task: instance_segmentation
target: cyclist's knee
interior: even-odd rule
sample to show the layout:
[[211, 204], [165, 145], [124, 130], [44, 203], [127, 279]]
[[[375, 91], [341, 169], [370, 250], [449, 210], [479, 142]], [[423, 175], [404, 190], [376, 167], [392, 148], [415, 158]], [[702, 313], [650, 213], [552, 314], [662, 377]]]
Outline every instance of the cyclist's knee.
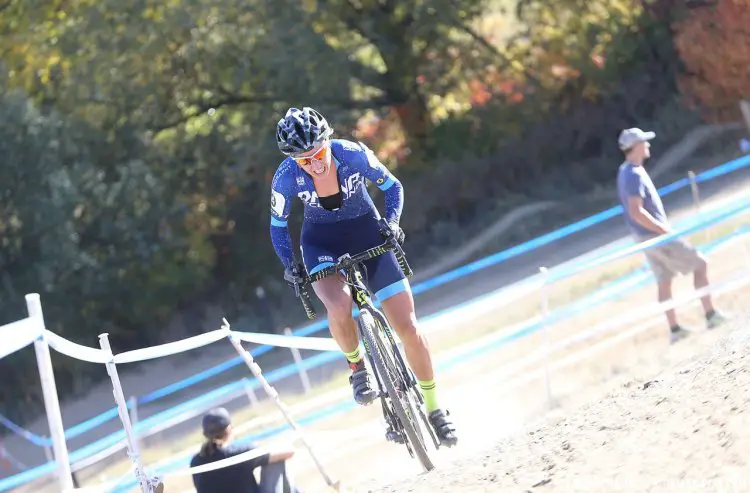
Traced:
[[423, 335], [418, 325], [410, 322], [402, 326], [400, 331], [402, 335], [398, 336], [407, 344], [412, 341], [416, 342], [420, 342], [423, 336]]
[[412, 343], [422, 344], [423, 334], [417, 322], [415, 315], [404, 315], [403, 317], [399, 317], [391, 322], [398, 334], [400, 339], [407, 345], [412, 345]]
[[351, 298], [345, 295], [339, 296], [337, 295], [324, 301], [328, 316], [332, 320], [336, 322], [344, 322], [352, 319], [352, 302]]
[[334, 278], [329, 278], [321, 281], [314, 286], [315, 292], [325, 307], [329, 318], [335, 321], [345, 321], [352, 318], [352, 300], [347, 288], [343, 283]]

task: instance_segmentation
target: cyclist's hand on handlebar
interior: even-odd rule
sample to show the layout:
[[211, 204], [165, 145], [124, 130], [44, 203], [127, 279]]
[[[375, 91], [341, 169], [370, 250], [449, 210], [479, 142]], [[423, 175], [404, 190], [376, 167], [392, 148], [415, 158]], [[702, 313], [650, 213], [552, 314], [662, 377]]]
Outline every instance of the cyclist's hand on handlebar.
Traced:
[[298, 285], [302, 284], [305, 278], [304, 275], [304, 268], [301, 264], [297, 264], [289, 267], [285, 269], [284, 274], [284, 278], [288, 285], [293, 288]]
[[405, 234], [398, 224], [395, 221], [389, 222], [382, 218], [379, 222], [382, 234], [387, 238], [392, 234], [396, 240], [400, 245], [403, 245], [405, 238]]
[[394, 222], [390, 222], [388, 225], [394, 235], [397, 242], [401, 245], [403, 245], [405, 238], [405, 234], [398, 224]]

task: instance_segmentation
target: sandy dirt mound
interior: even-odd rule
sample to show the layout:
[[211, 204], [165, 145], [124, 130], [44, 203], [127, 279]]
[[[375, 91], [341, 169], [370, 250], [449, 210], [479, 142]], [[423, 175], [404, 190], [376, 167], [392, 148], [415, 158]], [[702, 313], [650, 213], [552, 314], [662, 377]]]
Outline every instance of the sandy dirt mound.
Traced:
[[748, 356], [750, 339], [750, 317], [746, 312], [728, 327], [704, 335], [702, 342], [680, 343], [665, 370], [651, 374], [650, 378], [631, 380], [621, 384], [605, 396], [564, 415], [553, 415], [471, 458], [463, 458], [430, 473], [367, 491], [398, 492], [547, 492], [749, 492], [750, 485], [750, 360]]

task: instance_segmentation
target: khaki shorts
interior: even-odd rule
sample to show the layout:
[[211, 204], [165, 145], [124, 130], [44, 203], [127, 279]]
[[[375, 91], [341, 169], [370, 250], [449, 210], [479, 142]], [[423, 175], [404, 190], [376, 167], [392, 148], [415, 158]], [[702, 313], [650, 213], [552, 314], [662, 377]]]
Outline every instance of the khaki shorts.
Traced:
[[[658, 282], [667, 282], [671, 280], [678, 274], [688, 274], [694, 271], [703, 265], [704, 259], [698, 251], [686, 241], [681, 239], [676, 239], [671, 241], [649, 249], [643, 252]], [[645, 241], [652, 238], [638, 237], [637, 241]]]

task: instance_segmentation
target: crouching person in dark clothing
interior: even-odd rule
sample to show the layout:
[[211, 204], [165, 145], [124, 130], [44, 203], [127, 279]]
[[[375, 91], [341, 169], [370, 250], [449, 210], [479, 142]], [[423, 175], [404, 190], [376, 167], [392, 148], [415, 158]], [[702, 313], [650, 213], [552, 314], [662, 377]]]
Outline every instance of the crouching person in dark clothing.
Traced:
[[[299, 493], [287, 473], [285, 461], [295, 455], [292, 446], [284, 448], [270, 448], [257, 457], [226, 467], [193, 475], [193, 482], [198, 493]], [[228, 411], [222, 407], [210, 411], [202, 418], [203, 432], [206, 439], [199, 453], [192, 458], [190, 466], [194, 467], [233, 457], [252, 450], [260, 450], [255, 445], [243, 446], [231, 445], [232, 427]], [[255, 480], [254, 472], [255, 468], [260, 468], [260, 484]]]

